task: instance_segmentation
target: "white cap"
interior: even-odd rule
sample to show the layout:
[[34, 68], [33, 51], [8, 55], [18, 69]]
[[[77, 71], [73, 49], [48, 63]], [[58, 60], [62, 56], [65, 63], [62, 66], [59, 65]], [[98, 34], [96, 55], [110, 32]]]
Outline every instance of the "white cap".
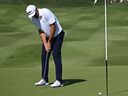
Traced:
[[28, 5], [26, 9], [26, 13], [28, 14], [28, 18], [31, 18], [35, 15], [36, 11], [36, 6], [34, 5]]

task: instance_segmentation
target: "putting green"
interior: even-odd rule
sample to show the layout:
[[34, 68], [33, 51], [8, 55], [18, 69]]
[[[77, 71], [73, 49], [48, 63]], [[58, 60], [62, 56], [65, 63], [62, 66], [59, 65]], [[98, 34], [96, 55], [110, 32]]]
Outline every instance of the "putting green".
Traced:
[[[35, 27], [31, 24], [30, 20], [26, 17], [25, 9], [26, 5], [22, 4], [23, 5], [1, 5], [0, 8], [0, 69], [0, 96], [37, 96], [41, 95], [48, 96], [79, 96], [77, 95], [86, 96], [98, 96], [99, 91], [100, 92], [105, 95], [105, 69], [104, 54], [105, 56], [104, 49], [104, 6], [100, 5], [95, 6], [91, 5], [90, 6], [74, 7], [76, 6], [70, 7], [63, 7], [59, 8], [51, 5], [50, 9], [55, 12], [61, 23], [64, 29], [67, 34], [65, 37], [62, 51], [63, 55], [63, 78], [66, 82], [65, 86], [61, 88], [53, 89], [49, 87], [35, 87], [34, 83], [40, 79], [40, 73], [41, 69], [40, 65], [40, 60], [41, 42], [37, 31]], [[128, 51], [127, 53], [128, 46], [127, 42], [128, 30], [127, 23], [128, 19], [127, 14], [127, 5], [115, 5], [109, 5], [108, 8], [108, 40], [108, 47], [109, 79], [109, 90], [110, 96], [128, 96], [128, 89], [127, 84], [128, 76], [127, 78], [128, 68], [127, 64], [128, 62]], [[54, 82], [55, 78], [55, 72], [53, 59], [51, 56], [50, 61], [50, 70], [49, 75], [50, 83]]]

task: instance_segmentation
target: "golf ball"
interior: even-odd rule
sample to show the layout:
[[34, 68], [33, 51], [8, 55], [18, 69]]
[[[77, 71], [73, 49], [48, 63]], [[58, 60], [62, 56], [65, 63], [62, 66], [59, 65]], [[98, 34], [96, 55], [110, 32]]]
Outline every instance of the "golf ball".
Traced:
[[103, 93], [99, 92], [99, 96], [100, 95]]

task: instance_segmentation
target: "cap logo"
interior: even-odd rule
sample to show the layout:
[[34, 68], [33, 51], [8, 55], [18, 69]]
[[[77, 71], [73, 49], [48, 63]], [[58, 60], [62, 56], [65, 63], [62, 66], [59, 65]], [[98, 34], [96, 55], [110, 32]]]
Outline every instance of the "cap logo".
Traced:
[[29, 11], [28, 13], [29, 15], [32, 14], [32, 11]]

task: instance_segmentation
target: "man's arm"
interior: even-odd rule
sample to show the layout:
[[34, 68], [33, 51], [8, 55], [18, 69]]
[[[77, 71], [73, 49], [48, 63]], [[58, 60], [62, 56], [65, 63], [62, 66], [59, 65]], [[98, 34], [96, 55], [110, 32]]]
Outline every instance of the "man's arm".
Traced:
[[55, 25], [55, 21], [56, 23], [54, 15], [51, 11], [47, 9], [43, 9], [44, 13], [45, 13], [44, 16], [44, 17], [48, 23], [50, 27], [50, 35], [48, 41], [49, 45], [50, 44], [54, 36], [55, 30], [56, 30], [55, 27], [56, 29]]
[[42, 42], [44, 45], [47, 52], [48, 52], [48, 49], [46, 37], [45, 33], [41, 30], [39, 28], [38, 32], [39, 30], [39, 34], [41, 38]]
[[54, 36], [55, 30], [55, 23], [54, 23], [50, 25], [50, 35], [48, 41], [48, 42], [52, 43], [51, 42]]
[[55, 19], [54, 15], [51, 11], [47, 9], [43, 9], [44, 13], [45, 13], [44, 16], [44, 17], [48, 23], [50, 27], [50, 34], [49, 38], [47, 42], [47, 46], [50, 50], [51, 48], [51, 43], [55, 33], [56, 28], [55, 25]]
[[50, 51], [51, 49], [51, 43], [54, 36], [55, 30], [55, 24], [54, 23], [50, 25], [50, 34], [47, 44], [48, 49], [49, 48]]

